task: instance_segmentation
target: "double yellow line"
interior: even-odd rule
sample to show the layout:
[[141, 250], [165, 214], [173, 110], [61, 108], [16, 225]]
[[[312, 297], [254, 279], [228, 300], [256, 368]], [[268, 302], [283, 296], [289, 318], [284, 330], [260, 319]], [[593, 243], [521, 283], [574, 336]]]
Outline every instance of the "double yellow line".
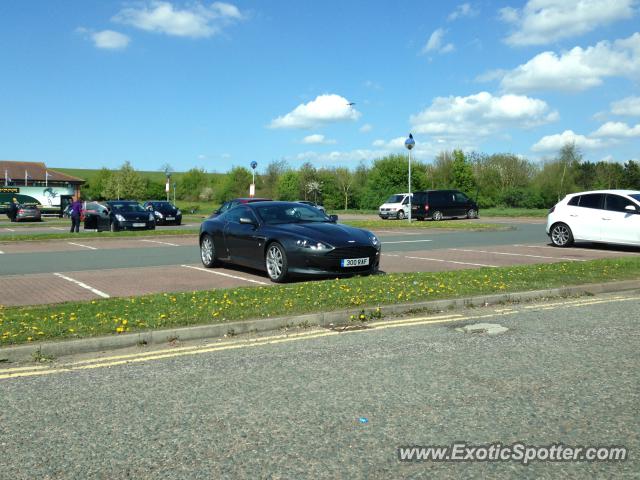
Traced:
[[95, 358], [57, 365], [37, 365], [0, 369], [0, 380], [24, 377], [31, 377], [117, 366], [223, 351], [279, 344], [314, 339], [351, 333], [362, 333], [385, 329], [438, 324], [501, 317], [534, 310], [545, 310], [561, 308], [568, 308], [598, 304], [624, 301], [639, 300], [640, 296], [628, 297], [618, 296], [606, 299], [581, 299], [526, 306], [521, 311], [506, 307], [496, 309], [489, 313], [478, 315], [446, 314], [441, 315], [409, 318], [389, 321], [369, 322], [366, 329], [347, 330], [340, 332], [333, 330], [313, 330], [296, 333], [267, 336], [253, 339], [222, 341], [213, 344], [160, 349], [154, 351]]

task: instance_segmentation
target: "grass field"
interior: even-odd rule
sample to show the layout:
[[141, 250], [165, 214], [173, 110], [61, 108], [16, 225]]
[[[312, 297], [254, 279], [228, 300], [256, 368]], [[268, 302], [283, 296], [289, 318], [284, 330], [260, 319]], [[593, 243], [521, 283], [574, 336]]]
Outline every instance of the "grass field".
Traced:
[[128, 298], [115, 298], [57, 305], [0, 308], [0, 345], [16, 344], [46, 340], [77, 338], [201, 324], [214, 324], [246, 319], [256, 319], [342, 309], [353, 309], [359, 312], [354, 318], [345, 318], [345, 322], [355, 319], [364, 320], [380, 317], [376, 307], [383, 305], [497, 293], [515, 292], [598, 282], [640, 278], [640, 258], [628, 258], [476, 269], [435, 273], [429, 272], [382, 275], [320, 281], [265, 287], [253, 287], [167, 294], [159, 294]]

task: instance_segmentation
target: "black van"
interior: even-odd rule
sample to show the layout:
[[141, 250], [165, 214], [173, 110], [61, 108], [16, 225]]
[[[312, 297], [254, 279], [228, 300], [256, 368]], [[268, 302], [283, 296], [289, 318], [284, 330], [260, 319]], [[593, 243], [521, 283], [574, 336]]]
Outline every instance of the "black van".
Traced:
[[441, 220], [445, 217], [455, 217], [478, 218], [478, 208], [477, 204], [463, 193], [457, 190], [430, 190], [414, 192], [412, 200], [411, 213], [412, 218], [422, 220], [429, 218], [437, 221]]

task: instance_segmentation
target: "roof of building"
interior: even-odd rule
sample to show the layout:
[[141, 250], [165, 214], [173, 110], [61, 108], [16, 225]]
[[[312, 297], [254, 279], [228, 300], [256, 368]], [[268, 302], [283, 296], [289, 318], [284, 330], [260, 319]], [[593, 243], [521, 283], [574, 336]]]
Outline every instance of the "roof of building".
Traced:
[[48, 173], [48, 181], [59, 182], [66, 182], [78, 184], [86, 182], [83, 179], [65, 174], [49, 168], [42, 162], [28, 162], [0, 160], [0, 183], [5, 179], [5, 170], [7, 174], [14, 182], [19, 182], [25, 178], [25, 171], [31, 181], [45, 182], [45, 173]]

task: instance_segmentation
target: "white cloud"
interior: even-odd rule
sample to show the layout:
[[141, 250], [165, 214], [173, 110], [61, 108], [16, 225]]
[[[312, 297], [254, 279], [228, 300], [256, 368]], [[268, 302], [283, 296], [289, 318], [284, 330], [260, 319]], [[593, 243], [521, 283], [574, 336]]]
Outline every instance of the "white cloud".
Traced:
[[413, 131], [446, 139], [455, 139], [468, 143], [480, 138], [504, 132], [505, 129], [514, 128], [526, 129], [556, 121], [559, 113], [550, 110], [549, 106], [542, 100], [519, 95], [510, 95], [494, 96], [487, 92], [481, 92], [474, 95], [463, 97], [458, 96], [440, 97], [435, 98], [430, 106], [421, 112], [410, 117]]
[[215, 2], [208, 6], [196, 3], [182, 9], [167, 1], [152, 0], [137, 7], [131, 7], [121, 10], [113, 19], [118, 22], [136, 27], [143, 30], [175, 36], [199, 38], [200, 37], [210, 37], [219, 33], [224, 26], [242, 19], [243, 16], [237, 7], [229, 3]]
[[491, 70], [479, 75], [475, 79], [475, 81], [483, 83], [485, 82], [489, 82], [502, 79], [509, 71], [502, 69], [494, 69], [496, 70]]
[[91, 37], [96, 47], [103, 49], [123, 49], [127, 47], [130, 42], [130, 38], [126, 35], [112, 30], [103, 30], [103, 31], [92, 33]]
[[436, 51], [440, 53], [448, 53], [455, 50], [455, 46], [451, 43], [444, 44], [444, 36], [446, 33], [446, 29], [438, 28], [431, 34], [426, 44], [420, 52], [424, 54], [430, 52]]
[[633, 17], [636, 0], [529, 0], [522, 10], [509, 7], [500, 10], [500, 16], [503, 21], [512, 25], [512, 32], [505, 40], [507, 44], [514, 46], [539, 45], [549, 44], [558, 40], [584, 34], [598, 28], [615, 22]]
[[359, 128], [359, 131], [362, 133], [366, 133], [370, 132], [373, 128], [374, 127], [370, 124], [366, 123]]
[[591, 134], [591, 136], [596, 137], [621, 138], [625, 138], [640, 137], [640, 123], [632, 127], [625, 123], [621, 122], [607, 122], [599, 127], [596, 131]]
[[446, 18], [450, 21], [453, 21], [459, 18], [464, 17], [471, 17], [477, 15], [478, 11], [474, 9], [470, 3], [464, 3], [457, 6], [456, 9]]
[[604, 146], [601, 140], [589, 138], [586, 136], [577, 134], [570, 130], [565, 130], [564, 133], [545, 136], [540, 139], [537, 143], [533, 145], [531, 149], [536, 152], [552, 152], [557, 151], [567, 144], [573, 144], [582, 149], [588, 150]]
[[355, 121], [362, 115], [350, 103], [347, 99], [339, 95], [333, 94], [324, 94], [305, 104], [298, 105], [295, 109], [288, 113], [273, 120], [270, 125], [270, 128], [312, 128], [320, 125], [342, 121]]
[[634, 79], [640, 78], [640, 33], [636, 32], [630, 37], [613, 42], [603, 41], [587, 48], [575, 47], [569, 51], [558, 54], [549, 51], [538, 54], [526, 63], [507, 73], [500, 82], [504, 91], [522, 92], [538, 90], [580, 91], [602, 84], [604, 78], [617, 76], [628, 77]]
[[377, 82], [371, 80], [367, 80], [364, 84], [365, 87], [374, 90], [382, 90], [382, 86]]
[[302, 143], [309, 144], [335, 144], [336, 142], [335, 140], [331, 139], [327, 139], [324, 135], [320, 134], [313, 134], [307, 136], [303, 138]]
[[629, 116], [640, 116], [640, 96], [630, 96], [612, 103], [611, 106], [611, 111], [614, 115]]

